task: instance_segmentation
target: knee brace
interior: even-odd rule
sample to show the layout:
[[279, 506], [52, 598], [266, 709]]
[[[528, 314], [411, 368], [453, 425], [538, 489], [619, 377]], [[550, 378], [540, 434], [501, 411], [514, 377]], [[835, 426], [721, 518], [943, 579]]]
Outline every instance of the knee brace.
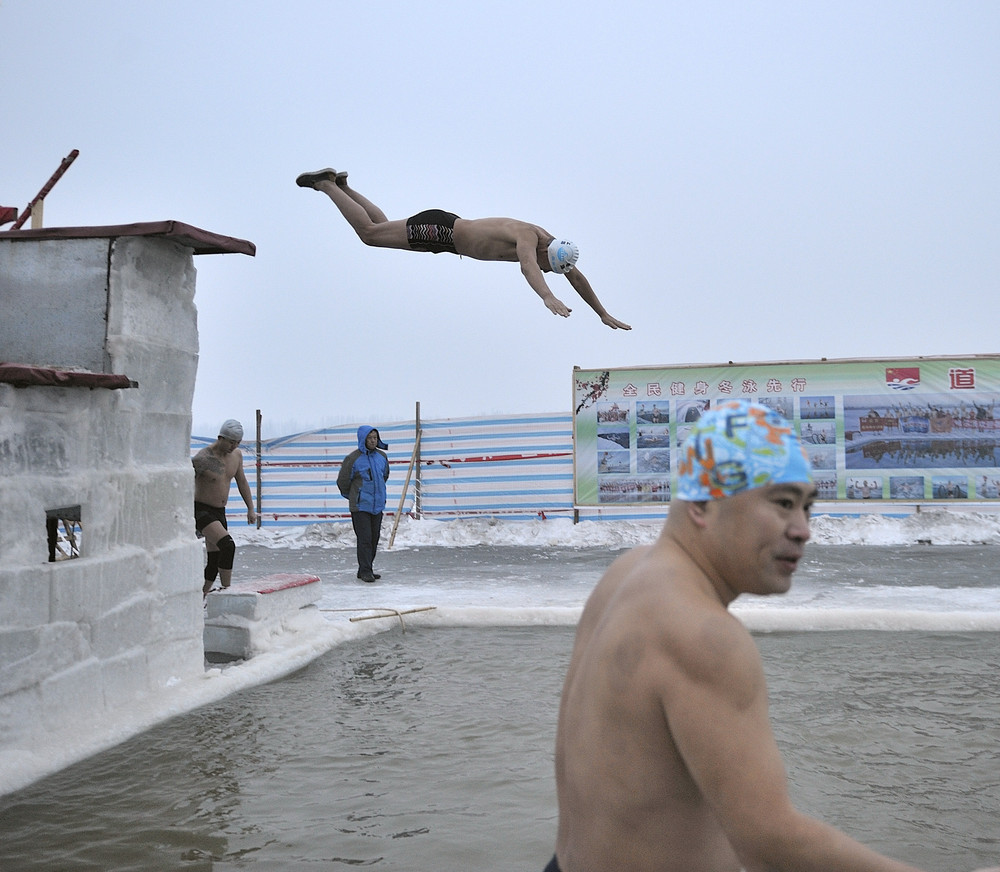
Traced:
[[219, 558], [218, 563], [219, 568], [229, 570], [233, 568], [236, 546], [234, 541], [231, 536], [227, 534], [218, 541], [217, 545]]
[[209, 552], [207, 556], [207, 564], [204, 571], [204, 578], [207, 583], [213, 583], [218, 576], [219, 562], [219, 552]]

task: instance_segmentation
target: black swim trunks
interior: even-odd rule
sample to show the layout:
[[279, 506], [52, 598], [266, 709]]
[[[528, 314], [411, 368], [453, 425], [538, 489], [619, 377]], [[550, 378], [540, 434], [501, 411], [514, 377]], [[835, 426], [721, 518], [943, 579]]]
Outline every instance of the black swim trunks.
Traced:
[[453, 238], [454, 223], [460, 217], [452, 213], [437, 209], [423, 211], [407, 219], [406, 225], [408, 246], [414, 251], [437, 253], [447, 252], [456, 253]]
[[221, 522], [224, 528], [228, 529], [226, 518], [225, 508], [212, 506], [195, 500], [194, 505], [194, 512], [196, 531], [199, 535], [203, 533], [204, 528], [215, 521]]
[[542, 872], [561, 872], [556, 856], [554, 855], [552, 859]]

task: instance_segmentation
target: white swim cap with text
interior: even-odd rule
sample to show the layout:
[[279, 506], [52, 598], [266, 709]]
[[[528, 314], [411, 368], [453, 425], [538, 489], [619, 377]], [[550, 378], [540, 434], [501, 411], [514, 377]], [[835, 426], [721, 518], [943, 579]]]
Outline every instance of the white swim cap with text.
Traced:
[[574, 243], [564, 240], [553, 240], [548, 247], [548, 260], [553, 272], [564, 274], [572, 269], [579, 256], [579, 249]]

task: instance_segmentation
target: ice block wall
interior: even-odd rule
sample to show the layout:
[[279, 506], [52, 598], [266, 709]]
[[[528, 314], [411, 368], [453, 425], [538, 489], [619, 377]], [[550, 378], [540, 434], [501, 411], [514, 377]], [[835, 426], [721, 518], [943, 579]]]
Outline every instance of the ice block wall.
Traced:
[[[190, 458], [191, 407], [198, 356], [193, 249], [183, 237], [133, 235], [60, 239], [0, 236], [0, 361], [68, 373], [65, 385], [0, 383], [0, 762], [58, 732], [107, 729], [120, 711], [170, 683], [203, 672], [201, 572], [203, 550], [192, 529], [193, 473]], [[79, 558], [49, 562], [46, 514], [69, 507], [78, 511], [81, 526]], [[123, 374], [134, 384], [124, 388], [77, 385], [85, 372]]]

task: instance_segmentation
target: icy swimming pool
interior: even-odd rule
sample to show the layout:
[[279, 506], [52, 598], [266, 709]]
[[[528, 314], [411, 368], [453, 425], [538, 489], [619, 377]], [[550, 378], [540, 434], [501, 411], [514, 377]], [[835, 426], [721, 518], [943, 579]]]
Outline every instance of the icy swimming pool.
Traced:
[[372, 866], [382, 869], [541, 868], [553, 848], [555, 803], [551, 764], [557, 700], [573, 634], [570, 628], [395, 630], [336, 648], [298, 673], [186, 715], [0, 801], [0, 869], [216, 869], [222, 867], [265, 869]]
[[[631, 527], [603, 543], [583, 529], [589, 547], [564, 547], [535, 538], [555, 524], [518, 525], [519, 545], [452, 542], [446, 548], [414, 543], [380, 556], [381, 583], [367, 586], [355, 579], [351, 548], [308, 534], [296, 545], [239, 543], [240, 573], [311, 572], [323, 578], [325, 609], [438, 605], [428, 621], [407, 618], [405, 635], [396, 619], [352, 624], [340, 612], [330, 634], [166, 690], [126, 725], [116, 721], [100, 748], [85, 731], [65, 734], [67, 756], [83, 762], [0, 798], [0, 869], [278, 869], [353, 866], [406, 870], [477, 868], [541, 869], [551, 854], [556, 824], [552, 761], [558, 698], [579, 608], [617, 549], [631, 544]], [[995, 545], [964, 545], [992, 535], [987, 519], [921, 516], [898, 531], [892, 522], [848, 521], [850, 532], [880, 545], [812, 544], [790, 595], [735, 604], [734, 611], [756, 632], [768, 674], [776, 729], [798, 805], [893, 856], [946, 872], [997, 863], [1000, 847], [994, 819], [1000, 803], [994, 752], [1000, 741], [1000, 579]], [[338, 637], [345, 626], [366, 631]], [[162, 716], [190, 712], [163, 724]]]
[[[0, 798], [0, 868], [21, 870], [278, 869], [360, 867], [390, 870], [541, 869], [552, 852], [557, 821], [552, 760], [558, 697], [574, 634], [572, 627], [394, 629], [338, 647], [293, 675], [201, 708], [8, 797]], [[995, 829], [998, 788], [995, 772], [1000, 666], [992, 634], [846, 631], [758, 634], [772, 692], [772, 713], [799, 806], [887, 853], [928, 868], [963, 871], [995, 860], [1000, 848]]]

